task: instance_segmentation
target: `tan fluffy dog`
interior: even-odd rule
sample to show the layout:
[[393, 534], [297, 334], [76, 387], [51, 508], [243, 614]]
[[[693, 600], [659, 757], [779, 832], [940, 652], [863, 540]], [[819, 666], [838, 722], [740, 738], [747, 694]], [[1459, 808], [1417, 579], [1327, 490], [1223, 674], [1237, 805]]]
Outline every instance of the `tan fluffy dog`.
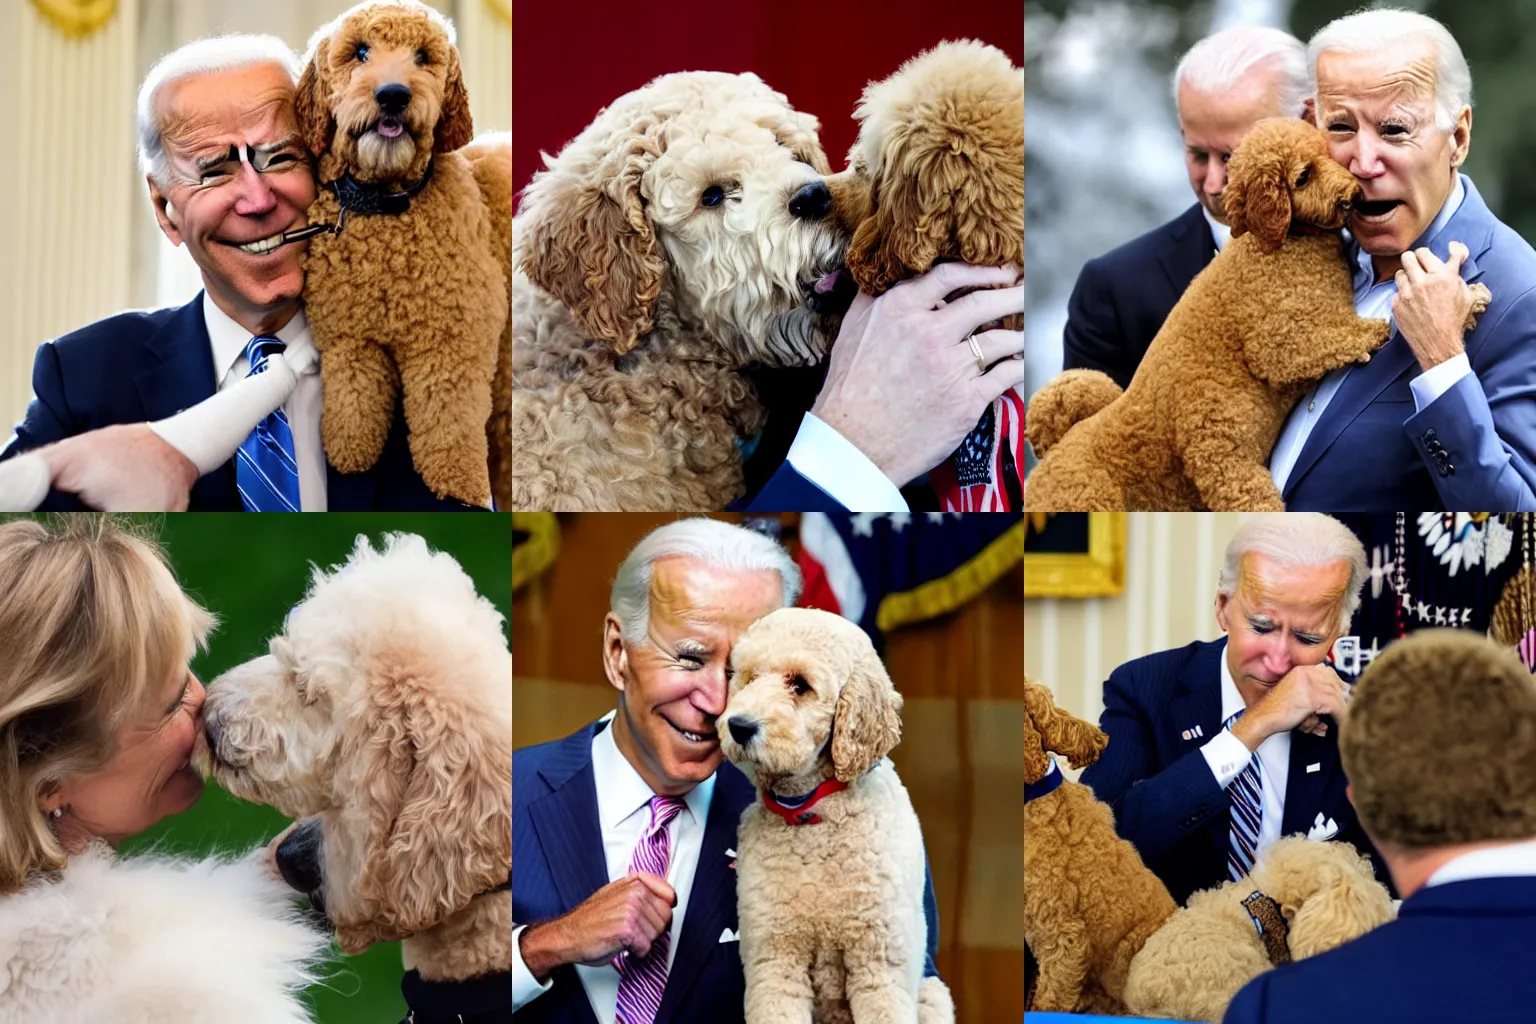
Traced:
[[285, 877], [311, 893], [333, 922], [341, 950], [356, 954], [375, 942], [402, 939], [405, 964], [429, 981], [456, 981], [511, 969], [511, 893], [489, 891], [508, 880], [510, 869], [511, 734], [510, 659], [501, 616], [450, 556], [430, 551], [420, 536], [391, 535], [382, 551], [361, 538], [347, 563], [333, 570], [316, 569], [308, 594], [291, 612], [267, 654], [230, 670], [210, 685], [205, 716], [214, 778], [230, 792], [304, 820], [290, 838], [316, 863], [284, 868]]
[[810, 365], [824, 357], [836, 326], [826, 315], [847, 309], [852, 289], [816, 290], [840, 265], [848, 237], [834, 222], [816, 119], [795, 109], [754, 75], [692, 72], [666, 75], [612, 103], [532, 179], [514, 223], [514, 510], [719, 510], [744, 491], [741, 446], [761, 431], [766, 414], [743, 370], [747, 365]]
[[482, 141], [466, 152], [473, 130], [451, 24], [417, 0], [366, 0], [323, 27], [313, 36], [295, 100], [301, 131], [317, 161], [321, 192], [309, 212], [310, 223], [336, 223], [343, 210], [333, 184], [345, 180], [394, 192], [411, 191], [430, 173], [403, 213], [347, 211], [339, 233], [320, 234], [309, 243], [305, 297], [307, 315], [320, 351], [325, 398], [320, 430], [329, 462], [346, 474], [366, 470], [379, 459], [400, 397], [403, 402], [414, 466], [433, 493], [488, 508], [494, 492], [504, 508], [510, 500], [510, 354], [509, 281], [511, 166], [509, 136]]
[[1361, 185], [1329, 156], [1324, 133], [1299, 119], [1278, 118], [1259, 122], [1232, 155], [1225, 201], [1233, 236], [1220, 255], [1198, 276], [1166, 319], [1125, 393], [1098, 371], [1068, 371], [1045, 386], [1029, 403], [1028, 436], [1042, 460], [1029, 480], [1025, 508], [1038, 511], [1193, 510], [1284, 511], [1267, 465], [1272, 447], [1293, 404], [1329, 371], [1365, 361], [1388, 339], [1387, 321], [1362, 319], [1355, 314], [1352, 279], [1338, 233]]
[[1300, 836], [1284, 837], [1263, 852], [1248, 877], [1191, 895], [1187, 907], [1177, 911], [1145, 944], [1132, 962], [1125, 990], [1126, 1007], [1137, 1016], [1220, 1022], [1230, 1001], [1247, 982], [1273, 966], [1244, 900], [1257, 890], [1274, 900], [1287, 926], [1284, 942], [1293, 961], [1332, 949], [1396, 917], [1389, 893], [1375, 878], [1370, 861], [1346, 843], [1315, 842]]
[[749, 627], [732, 651], [733, 678], [729, 702], [719, 720], [722, 753], [752, 779], [762, 795], [801, 796], [829, 784], [832, 790], [804, 810], [820, 820], [792, 825], [760, 800], [744, 811], [739, 829], [738, 887], [741, 957], [745, 971], [747, 1024], [867, 1024], [951, 1024], [955, 1012], [947, 989], [938, 978], [923, 978], [927, 930], [923, 908], [925, 865], [919, 824], [906, 791], [885, 755], [899, 742], [901, 701], [867, 635], [856, 625], [829, 612], [783, 608]]
[[[1083, 784], [1062, 780], [1050, 791], [1026, 800], [1024, 812], [1024, 938], [1040, 969], [1029, 1010], [1123, 1014], [1127, 973], [1143, 944], [1177, 908], [1163, 883], [1146, 867], [1133, 846], [1115, 833], [1112, 811]], [[1052, 773], [1059, 773], [1048, 753], [1058, 753], [1077, 769], [1095, 762], [1109, 741], [1103, 731], [1056, 708], [1048, 689], [1025, 678], [1024, 780], [1030, 787], [1049, 788]]]

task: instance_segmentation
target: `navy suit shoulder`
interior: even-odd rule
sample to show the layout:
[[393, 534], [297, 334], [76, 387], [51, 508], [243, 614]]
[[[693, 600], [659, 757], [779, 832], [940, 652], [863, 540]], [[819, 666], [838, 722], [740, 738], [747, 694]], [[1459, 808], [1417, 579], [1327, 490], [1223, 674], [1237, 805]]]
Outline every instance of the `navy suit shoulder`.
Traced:
[[1481, 1024], [1513, 1024], [1530, 1020], [1536, 1000], [1536, 973], [1529, 971], [1526, 952], [1536, 921], [1536, 877], [1504, 877], [1452, 882], [1419, 891], [1403, 903], [1397, 919], [1333, 950], [1266, 972], [1240, 990], [1224, 1017], [1225, 1024], [1311, 1024], [1325, 1006], [1330, 1019], [1391, 1021], [1395, 1024], [1439, 1024], [1446, 1021], [1475, 1021]]
[[1093, 369], [1106, 373], [1123, 388], [1127, 387], [1153, 339], [1191, 281], [1214, 257], [1214, 239], [1198, 203], [1177, 217], [1084, 264], [1068, 303], [1068, 319], [1063, 334], [1063, 369]]

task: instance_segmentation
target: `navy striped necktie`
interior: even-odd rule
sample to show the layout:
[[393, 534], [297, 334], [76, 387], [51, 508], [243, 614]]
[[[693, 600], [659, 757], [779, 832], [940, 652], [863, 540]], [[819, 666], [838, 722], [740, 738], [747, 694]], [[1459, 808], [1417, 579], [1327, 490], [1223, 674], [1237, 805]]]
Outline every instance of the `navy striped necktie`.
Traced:
[[[236, 480], [244, 510], [254, 512], [298, 512], [301, 504], [293, 434], [283, 409], [279, 407], [255, 427], [236, 452]], [[250, 365], [249, 376], [265, 372], [269, 358], [281, 358], [286, 347], [284, 342], [272, 336], [256, 336], [246, 345], [245, 354]]]
[[[1228, 856], [1229, 877], [1235, 881], [1250, 873], [1255, 859], [1262, 820], [1262, 769], [1259, 756], [1256, 750], [1251, 756], [1250, 762], [1228, 787], [1230, 810], [1230, 830]], [[1225, 725], [1229, 730], [1244, 711], [1239, 711], [1227, 719]]]

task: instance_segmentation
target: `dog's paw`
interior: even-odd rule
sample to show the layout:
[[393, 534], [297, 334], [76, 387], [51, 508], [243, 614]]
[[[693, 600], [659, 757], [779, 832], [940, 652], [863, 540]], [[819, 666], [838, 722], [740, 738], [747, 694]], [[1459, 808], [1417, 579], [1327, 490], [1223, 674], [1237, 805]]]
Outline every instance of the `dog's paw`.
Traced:
[[1487, 309], [1491, 301], [1491, 292], [1482, 282], [1471, 284], [1468, 289], [1472, 299], [1472, 305], [1464, 324], [1464, 332], [1469, 332], [1475, 329], [1478, 319]]

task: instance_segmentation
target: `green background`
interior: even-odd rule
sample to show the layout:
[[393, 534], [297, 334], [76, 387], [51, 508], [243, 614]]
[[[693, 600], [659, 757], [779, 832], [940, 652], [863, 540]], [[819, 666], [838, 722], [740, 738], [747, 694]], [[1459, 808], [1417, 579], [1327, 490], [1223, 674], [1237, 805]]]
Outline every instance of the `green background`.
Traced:
[[[243, 516], [235, 513], [133, 517], [151, 523], [185, 590], [220, 618], [208, 650], [193, 661], [193, 672], [206, 683], [232, 666], [266, 652], [268, 638], [280, 631], [285, 613], [305, 595], [312, 563], [327, 567], [345, 560], [360, 532], [374, 538], [395, 531], [420, 534], [435, 549], [452, 554], [473, 579], [479, 592], [509, 617], [511, 598], [511, 533], [509, 517], [499, 515], [439, 514], [352, 514]], [[125, 854], [147, 849], [192, 855], [245, 850], [265, 843], [289, 823], [279, 812], [233, 798], [210, 781], [203, 797], [189, 812], [168, 819], [122, 846]], [[318, 1021], [328, 1024], [376, 1024], [399, 1021], [407, 1012], [398, 987], [403, 967], [398, 943], [387, 943], [354, 957], [341, 957], [324, 971], [329, 978], [307, 991]], [[220, 956], [218, 949], [190, 951], [189, 970], [196, 970], [196, 958]]]

